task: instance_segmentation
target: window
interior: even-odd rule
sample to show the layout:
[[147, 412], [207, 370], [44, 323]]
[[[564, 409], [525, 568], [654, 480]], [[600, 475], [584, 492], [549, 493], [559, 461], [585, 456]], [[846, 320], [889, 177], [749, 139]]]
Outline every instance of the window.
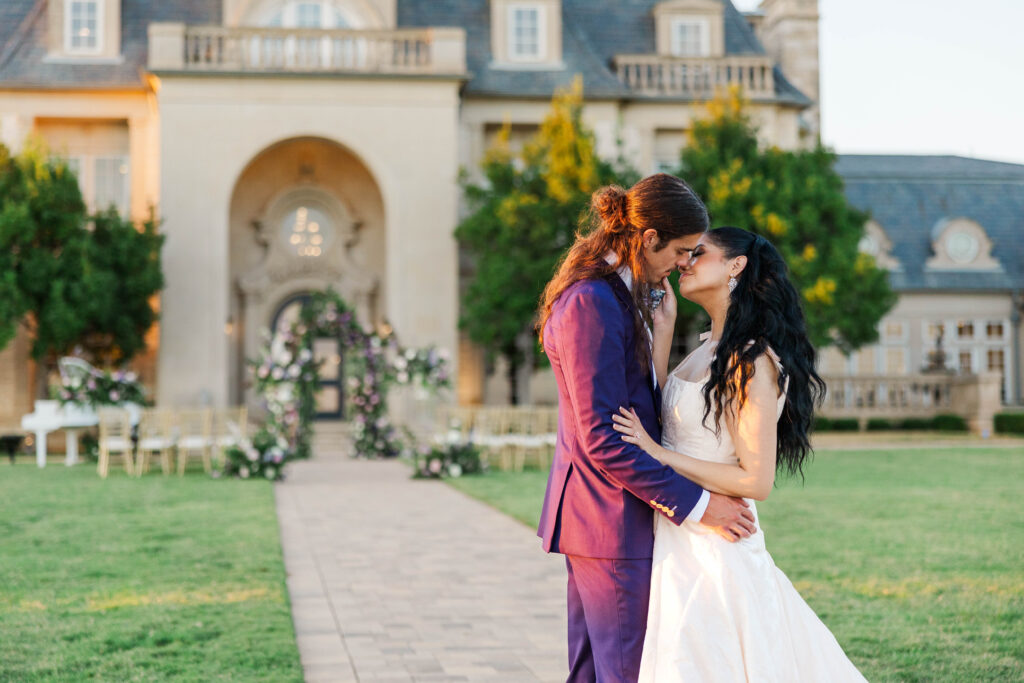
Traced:
[[859, 351], [856, 355], [856, 374], [861, 375], [876, 375], [875, 352], [874, 348], [867, 348]]
[[974, 335], [974, 328], [973, 321], [959, 321], [957, 324], [957, 336], [961, 339], [971, 339]]
[[884, 337], [890, 341], [902, 341], [905, 337], [905, 330], [903, 322], [889, 322], [885, 324], [884, 331]]
[[973, 371], [972, 355], [970, 351], [959, 351], [959, 369], [962, 374], [971, 374]]
[[296, 26], [303, 28], [320, 28], [322, 24], [322, 8], [320, 3], [302, 2], [297, 4], [296, 9]]
[[905, 350], [901, 348], [890, 348], [886, 350], [886, 375], [902, 375], [906, 373], [906, 357]]
[[710, 55], [709, 25], [706, 20], [702, 20], [682, 18], [676, 18], [671, 25], [671, 51], [673, 55], [683, 57], [701, 57]]
[[67, 53], [88, 54], [95, 54], [100, 52], [102, 48], [100, 39], [102, 21], [100, 0], [65, 0], [65, 49]]
[[130, 178], [129, 157], [122, 155], [96, 156], [87, 155], [64, 158], [70, 170], [75, 173], [83, 199], [90, 212], [107, 210], [112, 206], [123, 216], [128, 217], [130, 209]]
[[508, 7], [508, 51], [510, 60], [517, 61], [539, 61], [545, 59], [544, 20], [544, 15], [541, 7], [528, 5], [513, 5]]
[[110, 156], [108, 157], [96, 157], [94, 161], [94, 205], [97, 210], [104, 210], [113, 205], [121, 215], [127, 215], [129, 208], [129, 200], [130, 192], [128, 158], [121, 156]]
[[282, 227], [282, 237], [292, 253], [299, 257], [315, 258], [321, 256], [328, 246], [333, 234], [330, 220], [324, 211], [312, 206], [301, 205], [287, 214]]
[[989, 321], [986, 326], [986, 334], [989, 339], [996, 339], [1001, 340], [1004, 336], [1004, 326], [1002, 321]]
[[1005, 365], [1004, 349], [991, 349], [987, 351], [987, 360], [988, 370], [1003, 372]]

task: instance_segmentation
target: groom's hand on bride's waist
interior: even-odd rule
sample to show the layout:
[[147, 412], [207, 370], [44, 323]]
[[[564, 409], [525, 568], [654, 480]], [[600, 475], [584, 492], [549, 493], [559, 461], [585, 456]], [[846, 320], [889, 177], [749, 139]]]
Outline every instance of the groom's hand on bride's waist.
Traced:
[[702, 524], [711, 528], [722, 537], [731, 542], [746, 538], [756, 533], [756, 528], [754, 516], [745, 500], [711, 492], [705, 513], [701, 519]]

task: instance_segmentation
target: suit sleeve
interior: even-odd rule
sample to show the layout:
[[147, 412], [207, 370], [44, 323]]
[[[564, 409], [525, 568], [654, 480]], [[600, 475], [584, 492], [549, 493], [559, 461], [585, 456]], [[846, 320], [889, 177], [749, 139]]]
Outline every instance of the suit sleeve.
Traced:
[[600, 291], [577, 291], [569, 294], [558, 323], [557, 345], [566, 387], [576, 411], [574, 417], [584, 452], [607, 477], [678, 524], [682, 523], [704, 492], [702, 488], [659, 462], [637, 446], [625, 442], [613, 428], [612, 416], [620, 406], [630, 407], [624, 359], [633, 359], [633, 349], [626, 349], [627, 329], [620, 305], [610, 292], [606, 296]]

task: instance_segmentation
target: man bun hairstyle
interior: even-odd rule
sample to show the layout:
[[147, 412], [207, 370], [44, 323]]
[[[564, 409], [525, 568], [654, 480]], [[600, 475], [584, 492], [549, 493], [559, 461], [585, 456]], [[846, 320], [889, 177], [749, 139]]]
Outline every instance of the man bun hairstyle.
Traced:
[[[546, 287], [541, 298], [536, 329], [543, 343], [543, 329], [555, 302], [568, 287], [581, 280], [602, 278], [622, 267], [629, 267], [633, 277], [632, 296], [635, 306], [634, 314], [637, 342], [637, 356], [643, 366], [649, 363], [650, 353], [645, 328], [651, 321], [647, 303], [650, 289], [647, 279], [642, 237], [647, 230], [654, 230], [659, 238], [654, 248], [659, 251], [671, 240], [708, 230], [709, 220], [706, 207], [689, 185], [675, 176], [659, 173], [643, 179], [627, 190], [615, 185], [606, 186], [593, 193], [589, 209], [576, 235], [576, 240], [558, 265], [555, 275]], [[604, 259], [610, 252], [618, 259], [613, 266]]]
[[592, 195], [591, 208], [600, 221], [603, 229], [612, 234], [620, 234], [628, 231], [630, 227], [629, 208], [629, 195], [627, 191], [617, 185], [611, 185], [599, 190]]

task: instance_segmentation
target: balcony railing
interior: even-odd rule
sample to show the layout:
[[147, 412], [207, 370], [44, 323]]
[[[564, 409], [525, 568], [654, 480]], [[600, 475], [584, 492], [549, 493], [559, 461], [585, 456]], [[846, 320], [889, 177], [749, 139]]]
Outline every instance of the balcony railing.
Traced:
[[700, 58], [690, 58], [655, 55], [618, 55], [613, 60], [618, 79], [637, 94], [685, 97], [703, 99], [712, 97], [717, 89], [735, 85], [743, 89], [747, 97], [754, 99], [771, 98], [775, 93], [773, 63], [769, 57], [756, 55]]
[[154, 71], [369, 74], [455, 75], [465, 74], [465, 34], [461, 28], [440, 28], [373, 30], [353, 30], [191, 26], [173, 23], [156, 23], [149, 26], [149, 68]]
[[1000, 373], [983, 373], [978, 375], [929, 374], [889, 375], [826, 376], [827, 392], [820, 414], [832, 418], [856, 418], [864, 420], [875, 417], [888, 418], [929, 417], [945, 413], [957, 414], [965, 418], [975, 432], [991, 431], [993, 416], [1000, 408], [1000, 393], [1001, 377]]

